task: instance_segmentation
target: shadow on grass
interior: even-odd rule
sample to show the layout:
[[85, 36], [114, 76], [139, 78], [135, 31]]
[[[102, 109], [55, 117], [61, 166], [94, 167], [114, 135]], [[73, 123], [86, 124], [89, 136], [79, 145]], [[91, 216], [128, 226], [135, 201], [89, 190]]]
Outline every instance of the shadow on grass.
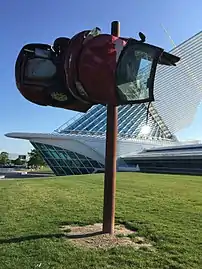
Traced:
[[[12, 238], [4, 239], [0, 239], [0, 244], [18, 243], [27, 241], [43, 239], [52, 239], [56, 238], [73, 239], [86, 238], [95, 236], [103, 234], [103, 231], [93, 232], [94, 233], [76, 234], [67, 234], [71, 231], [68, 229], [62, 233], [54, 234], [45, 234], [33, 235], [23, 236]], [[85, 226], [94, 223], [77, 222], [76, 220], [75, 222], [71, 221], [65, 221], [58, 223], [60, 226], [73, 225]], [[139, 230], [133, 226], [135, 225], [132, 224], [132, 223], [119, 220], [116, 221], [117, 224], [121, 224], [123, 225], [130, 230], [135, 231]]]
[[62, 226], [73, 226], [77, 225], [75, 226], [79, 226], [83, 227], [82, 226], [92, 225], [97, 222], [94, 221], [92, 222], [87, 221], [89, 222], [74, 221], [63, 221], [58, 223], [57, 224], [57, 225]]
[[72, 234], [70, 235], [62, 233], [58, 234], [49, 234], [35, 235], [23, 236], [14, 238], [4, 239], [0, 239], [0, 244], [18, 243], [28, 241], [42, 239], [49, 239], [60, 238], [73, 239], [86, 238], [91, 237], [102, 234], [104, 232], [100, 231], [98, 232], [76, 235]]
[[89, 233], [76, 235], [72, 234], [74, 235], [65, 235], [65, 238], [72, 239], [86, 238], [95, 236], [103, 234], [103, 232], [102, 231], [98, 231], [98, 232]]
[[13, 243], [18, 243], [26, 241], [41, 239], [46, 238], [44, 239], [59, 238], [65, 237], [65, 235], [61, 233], [59, 234], [50, 234], [34, 235], [23, 236], [12, 238], [4, 239], [0, 239], [0, 244]]

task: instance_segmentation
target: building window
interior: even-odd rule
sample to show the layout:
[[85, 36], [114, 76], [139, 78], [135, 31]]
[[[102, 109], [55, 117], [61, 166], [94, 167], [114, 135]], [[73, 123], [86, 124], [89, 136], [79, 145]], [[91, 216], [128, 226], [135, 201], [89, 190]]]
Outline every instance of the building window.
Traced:
[[57, 147], [45, 144], [38, 143], [32, 142], [32, 145], [37, 149], [38, 149], [42, 156], [46, 162], [50, 167], [55, 174], [59, 176], [68, 175], [75, 175], [93, 173], [95, 169], [100, 168], [104, 168], [104, 165], [97, 161], [87, 157], [78, 153], [67, 150]]

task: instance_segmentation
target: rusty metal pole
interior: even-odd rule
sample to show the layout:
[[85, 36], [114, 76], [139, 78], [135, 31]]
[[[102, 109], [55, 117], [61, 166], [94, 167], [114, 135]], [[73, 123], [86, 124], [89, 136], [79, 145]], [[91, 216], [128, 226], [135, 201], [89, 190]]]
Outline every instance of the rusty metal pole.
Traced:
[[[116, 180], [116, 158], [117, 130], [118, 112], [117, 107], [112, 105], [107, 105], [107, 125], [106, 134], [105, 167], [104, 190], [104, 197], [103, 220], [103, 233], [107, 233], [112, 234], [114, 233], [115, 211], [115, 202]], [[111, 25], [111, 34], [115, 36], [120, 36], [120, 23], [117, 21], [113, 21]]]

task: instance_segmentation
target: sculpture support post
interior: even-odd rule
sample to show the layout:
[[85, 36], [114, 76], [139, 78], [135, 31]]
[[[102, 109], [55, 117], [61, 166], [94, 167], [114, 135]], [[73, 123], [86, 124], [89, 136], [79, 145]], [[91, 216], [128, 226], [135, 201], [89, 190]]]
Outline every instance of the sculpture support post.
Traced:
[[[117, 135], [117, 130], [118, 112], [117, 107], [112, 105], [107, 105], [107, 119], [106, 140], [106, 144], [105, 167], [104, 190], [104, 197], [103, 220], [103, 233], [107, 233], [112, 234], [114, 233], [115, 211], [115, 202], [116, 180], [116, 157]], [[111, 25], [111, 34], [115, 36], [120, 36], [120, 23], [117, 21], [113, 21]]]

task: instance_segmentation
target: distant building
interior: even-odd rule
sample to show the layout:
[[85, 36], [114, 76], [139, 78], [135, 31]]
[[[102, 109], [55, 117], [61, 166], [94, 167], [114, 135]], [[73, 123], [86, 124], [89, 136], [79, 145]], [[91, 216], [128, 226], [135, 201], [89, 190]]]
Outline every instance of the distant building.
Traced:
[[23, 161], [23, 160], [26, 161], [28, 160], [28, 155], [25, 154], [25, 155], [14, 153], [9, 153], [9, 156], [8, 156], [10, 160], [15, 160], [19, 158], [19, 159]]

